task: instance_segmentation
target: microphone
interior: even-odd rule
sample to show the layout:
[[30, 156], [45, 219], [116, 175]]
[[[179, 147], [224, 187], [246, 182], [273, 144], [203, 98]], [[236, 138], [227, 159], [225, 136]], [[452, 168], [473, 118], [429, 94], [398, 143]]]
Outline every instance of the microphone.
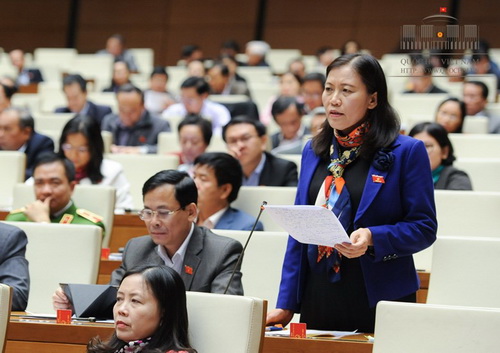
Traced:
[[228, 282], [224, 292], [223, 294], [226, 294], [232, 282], [234, 276], [236, 272], [242, 261], [243, 257], [244, 254], [248, 244], [257, 225], [261, 215], [264, 209], [264, 206], [268, 204], [267, 203], [266, 201], [263, 201], [261, 206], [257, 217], [248, 237], [244, 246], [240, 254], [237, 262], [231, 274], [231, 276]]

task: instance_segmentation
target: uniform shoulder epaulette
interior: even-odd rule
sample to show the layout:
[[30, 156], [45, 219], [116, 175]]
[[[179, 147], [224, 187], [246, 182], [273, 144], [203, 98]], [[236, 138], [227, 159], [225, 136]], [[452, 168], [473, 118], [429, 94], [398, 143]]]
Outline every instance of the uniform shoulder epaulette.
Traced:
[[97, 223], [102, 222], [103, 219], [104, 218], [92, 212], [85, 209], [80, 208], [76, 210], [76, 213], [80, 216], [86, 219], [92, 221], [90, 222]]
[[26, 209], [24, 208], [26, 207], [23, 207], [10, 211], [10, 214], [24, 213]]

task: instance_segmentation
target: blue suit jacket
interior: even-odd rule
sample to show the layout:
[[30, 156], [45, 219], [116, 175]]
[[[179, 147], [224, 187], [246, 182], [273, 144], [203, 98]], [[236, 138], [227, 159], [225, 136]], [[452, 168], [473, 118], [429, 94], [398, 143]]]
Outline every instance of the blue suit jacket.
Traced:
[[25, 257], [27, 238], [25, 232], [18, 228], [8, 224], [0, 223], [0, 282], [13, 287], [12, 310], [19, 311], [23, 311], [26, 309], [29, 293], [30, 281], [28, 263]]
[[[110, 107], [105, 105], [98, 105], [90, 101], [86, 101], [89, 105], [89, 107], [87, 115], [93, 118], [101, 125], [102, 121], [104, 117], [105, 116], [112, 113], [112, 111]], [[67, 107], [60, 107], [55, 110], [56, 113], [71, 113], [71, 110]]]
[[54, 144], [51, 138], [47, 136], [40, 134], [36, 132], [33, 132], [32, 135], [28, 141], [25, 152], [26, 156], [26, 166], [25, 179], [31, 178], [33, 171], [33, 167], [36, 161], [37, 157], [41, 154], [54, 151]]
[[[217, 223], [214, 228], [217, 229], [243, 230], [251, 230], [255, 222], [255, 218], [243, 211], [233, 208], [229, 207], [224, 213]], [[263, 224], [259, 221], [255, 229], [257, 231], [263, 231]]]
[[[437, 224], [434, 200], [434, 191], [428, 155], [422, 142], [406, 136], [399, 136], [391, 146], [395, 158], [390, 170], [382, 171], [371, 165], [358, 209], [354, 219], [354, 229], [369, 228], [372, 233], [374, 253], [361, 256], [360, 260], [370, 306], [375, 306], [378, 301], [397, 299], [418, 291], [419, 281], [414, 265], [412, 254], [430, 246], [436, 239]], [[277, 307], [299, 312], [308, 263], [307, 256], [307, 246], [289, 237], [283, 268]], [[313, 151], [310, 140], [304, 149], [302, 157], [302, 166], [295, 204], [308, 204], [308, 188], [320, 159]], [[379, 176], [383, 178], [384, 183], [378, 178], [372, 176]]]

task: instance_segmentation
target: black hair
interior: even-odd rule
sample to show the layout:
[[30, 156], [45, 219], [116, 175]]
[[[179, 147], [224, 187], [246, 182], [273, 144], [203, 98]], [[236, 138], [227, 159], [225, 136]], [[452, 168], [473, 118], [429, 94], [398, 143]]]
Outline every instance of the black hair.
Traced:
[[465, 103], [457, 98], [453, 97], [451, 97], [442, 101], [439, 105], [436, 112], [437, 113], [441, 107], [442, 106], [446, 103], [449, 102], [454, 102], [458, 104], [459, 105], [460, 113], [460, 124], [456, 131], [454, 132], [458, 133], [462, 133], [463, 126], [466, 114], [466, 108]]
[[[188, 319], [186, 295], [184, 282], [178, 273], [174, 270], [166, 266], [160, 266], [142, 265], [126, 272], [121, 280], [120, 285], [128, 277], [134, 275], [140, 275], [146, 286], [157, 301], [160, 317], [159, 325], [151, 337], [150, 341], [140, 352], [147, 353], [165, 352], [170, 350], [196, 352], [190, 345], [188, 331]], [[115, 332], [108, 342], [103, 342], [98, 338], [92, 339], [87, 346], [87, 353], [114, 353], [128, 344], [117, 337]], [[147, 337], [140, 337], [143, 339]]]
[[203, 139], [207, 146], [210, 144], [213, 133], [211, 121], [204, 118], [199, 115], [193, 114], [189, 114], [179, 123], [177, 129], [179, 135], [182, 128], [187, 125], [195, 125], [199, 127], [202, 133]]
[[4, 93], [6, 98], [9, 100], [11, 99], [14, 94], [18, 91], [18, 89], [16, 85], [10, 85], [2, 83], [0, 83], [0, 84], [3, 88]]
[[209, 93], [210, 89], [209, 85], [204, 78], [200, 77], [196, 77], [192, 76], [194, 77], [190, 77], [183, 81], [181, 85], [181, 89], [186, 88], [195, 88], [198, 95], [201, 95], [205, 93]]
[[36, 169], [36, 168], [42, 165], [54, 163], [59, 163], [63, 165], [65, 172], [67, 178], [69, 182], [75, 181], [75, 168], [72, 162], [64, 157], [61, 156], [53, 152], [45, 152], [40, 154], [35, 161], [33, 168], [33, 175]]
[[112, 39], [110, 38], [117, 39], [122, 45], [123, 46], [124, 46], [126, 41], [125, 42], [125, 37], [122, 35], [118, 33], [112, 35], [107, 39]]
[[323, 74], [316, 72], [311, 73], [307, 74], [303, 77], [302, 82], [305, 83], [311, 81], [315, 81], [320, 83], [322, 88], [323, 87], [324, 87], [326, 80], [325, 74], [324, 76]]
[[168, 80], [169, 76], [167, 70], [162, 66], [155, 66], [152, 71], [150, 75], [150, 77], [152, 77], [157, 74], [164, 75], [167, 77]]
[[101, 170], [102, 160], [103, 162], [104, 145], [99, 124], [97, 122], [94, 118], [84, 115], [77, 115], [68, 121], [65, 125], [62, 131], [59, 143], [59, 150], [58, 154], [62, 157], [65, 157], [63, 146], [67, 141], [67, 135], [79, 133], [83, 135], [87, 141], [87, 145], [90, 153], [90, 159], [86, 167], [86, 171], [89, 178], [93, 184], [97, 184], [102, 181], [103, 177]]
[[240, 47], [238, 43], [234, 40], [227, 40], [223, 42], [221, 48], [224, 49], [231, 49], [238, 53], [239, 51], [240, 53]]
[[316, 57], [318, 57], [318, 58], [325, 53], [329, 51], [334, 49], [333, 47], [329, 46], [322, 46], [318, 48], [316, 52]]
[[239, 124], [248, 124], [253, 125], [259, 137], [265, 136], [266, 132], [266, 128], [264, 124], [258, 120], [250, 118], [246, 116], [237, 116], [229, 121], [223, 128], [222, 132], [222, 136], [225, 142], [227, 142], [226, 139], [226, 131], [228, 127]]
[[302, 117], [303, 111], [302, 106], [297, 100], [295, 97], [283, 96], [279, 96], [273, 104], [272, 103], [271, 113], [275, 121], [277, 116], [281, 114], [289, 108], [289, 107], [293, 105], [296, 107], [298, 115]]
[[191, 56], [195, 51], [200, 50], [200, 47], [197, 45], [186, 45], [182, 47], [181, 53], [181, 57], [183, 58], [187, 58]]
[[243, 174], [242, 168], [238, 160], [229, 154], [221, 152], [211, 152], [207, 153], [204, 153], [196, 158], [193, 165], [204, 165], [213, 169], [219, 187], [225, 184], [229, 184], [232, 186], [232, 190], [227, 199], [229, 203], [233, 202], [237, 198], [240, 187], [241, 187]]
[[[364, 141], [360, 149], [360, 155], [369, 158], [378, 150], [381, 148], [387, 147], [396, 139], [400, 132], [400, 121], [396, 112], [391, 106], [388, 100], [386, 79], [383, 71], [377, 59], [370, 55], [366, 54], [349, 54], [336, 58], [327, 68], [326, 73], [327, 77], [331, 70], [348, 65], [357, 73], [366, 87], [368, 94], [377, 93], [377, 105], [373, 109], [369, 109], [366, 114], [365, 120], [369, 122], [370, 126], [364, 137]], [[330, 147], [332, 143], [334, 132], [327, 120], [323, 123], [321, 131], [313, 138], [313, 148], [316, 154], [326, 159], [330, 157]]]
[[445, 128], [441, 125], [436, 123], [430, 122], [424, 122], [416, 125], [409, 131], [409, 136], [413, 137], [418, 134], [422, 132], [426, 132], [436, 140], [442, 149], [443, 148], [448, 147], [449, 150], [447, 158], [442, 160], [441, 165], [447, 166], [452, 165], [454, 160], [456, 159], [454, 155], [454, 150], [451, 142], [448, 136], [448, 133]]
[[79, 74], [75, 74], [73, 75], [67, 75], [63, 80], [63, 87], [65, 87], [75, 83], [79, 86], [82, 92], [87, 92], [87, 83], [84, 78], [80, 75]]
[[163, 185], [168, 184], [173, 185], [175, 190], [174, 196], [179, 203], [181, 208], [184, 208], [192, 203], [196, 204], [197, 202], [198, 194], [196, 185], [191, 177], [187, 173], [180, 171], [169, 169], [171, 170], [164, 170], [157, 173], [148, 179], [144, 184], [142, 190], [143, 199], [147, 193]]
[[221, 73], [222, 76], [227, 77], [228, 77], [230, 73], [227, 65], [220, 61], [216, 61], [209, 69], [216, 68], [216, 67], [220, 69]]
[[141, 102], [144, 103], [144, 95], [143, 91], [139, 88], [130, 83], [126, 83], [118, 87], [118, 88], [116, 92], [117, 97], [119, 93], [129, 93], [133, 92], [139, 94], [141, 98]]
[[489, 89], [485, 83], [481, 81], [465, 81], [464, 84], [472, 84], [477, 86], [481, 88], [481, 96], [484, 98], [482, 99], [487, 99], [489, 94]]

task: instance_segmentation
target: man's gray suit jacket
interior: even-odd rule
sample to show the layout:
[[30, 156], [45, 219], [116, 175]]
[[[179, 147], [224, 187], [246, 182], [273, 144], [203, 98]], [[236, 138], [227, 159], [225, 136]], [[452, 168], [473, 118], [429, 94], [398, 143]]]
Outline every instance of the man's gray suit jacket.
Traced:
[[[229, 281], [242, 249], [242, 244], [231, 238], [216, 235], [206, 228], [195, 226], [189, 243], [187, 247], [182, 269], [180, 274], [188, 291], [223, 293]], [[150, 236], [146, 235], [129, 240], [124, 251], [122, 265], [112, 273], [110, 285], [119, 285], [125, 272], [139, 265], [164, 265], [164, 261], [157, 252], [157, 246], [152, 240]], [[233, 278], [227, 294], [243, 295], [241, 277], [240, 264]]]

